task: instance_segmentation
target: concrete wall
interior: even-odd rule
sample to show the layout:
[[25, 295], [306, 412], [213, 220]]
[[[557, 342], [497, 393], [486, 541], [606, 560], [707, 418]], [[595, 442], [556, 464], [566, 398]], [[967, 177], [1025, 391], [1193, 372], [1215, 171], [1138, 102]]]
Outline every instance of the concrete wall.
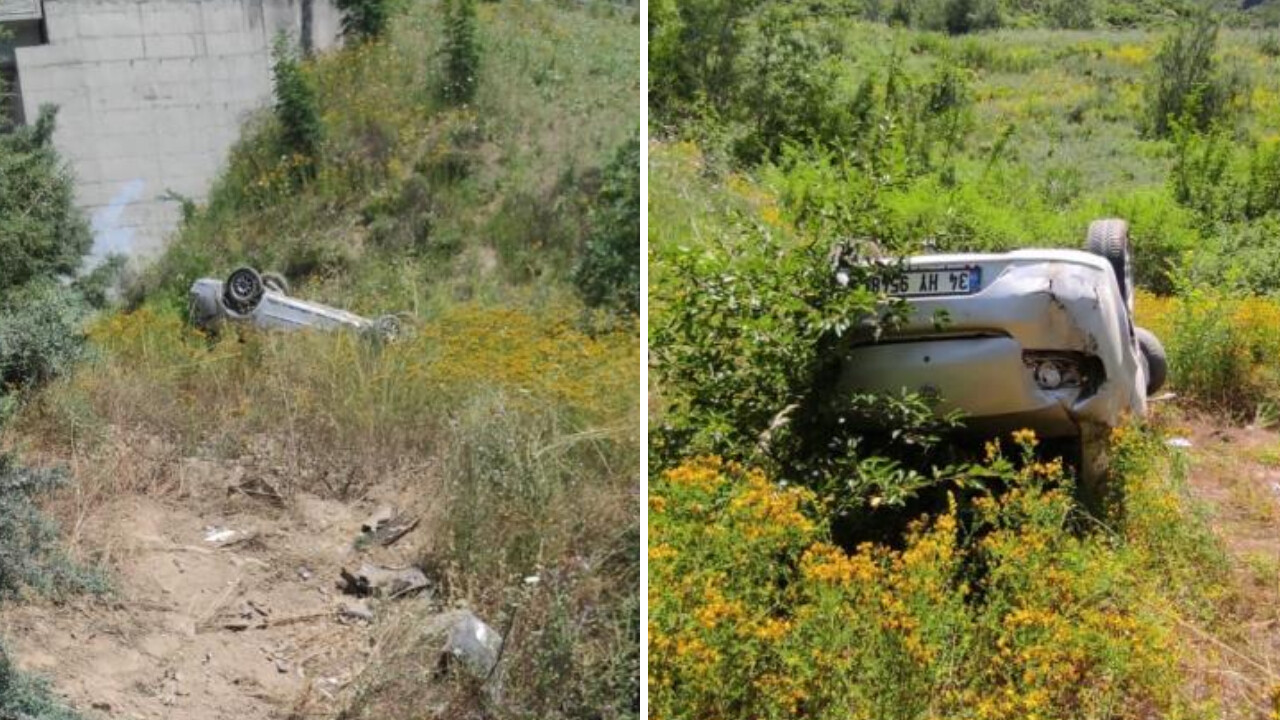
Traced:
[[41, 15], [40, 0], [0, 0], [0, 21], [21, 20], [30, 20], [39, 19]]
[[[78, 200], [91, 219], [95, 236], [94, 256], [123, 252], [141, 257], [156, 252], [181, 218], [179, 203], [164, 197], [168, 191], [202, 200], [248, 116], [271, 101], [270, 46], [276, 33], [283, 30], [298, 39], [306, 0], [44, 0], [47, 45], [16, 49], [25, 117], [31, 122], [44, 102], [61, 106], [55, 143], [78, 178]], [[319, 50], [336, 44], [340, 18], [328, 0], [312, 0], [311, 44]]]

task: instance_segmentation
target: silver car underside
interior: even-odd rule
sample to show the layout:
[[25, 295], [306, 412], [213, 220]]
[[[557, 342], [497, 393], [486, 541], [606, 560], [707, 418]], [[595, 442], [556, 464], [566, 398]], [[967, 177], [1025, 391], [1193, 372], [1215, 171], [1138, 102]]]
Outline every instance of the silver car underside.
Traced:
[[281, 330], [315, 329], [320, 330], [348, 329], [373, 333], [383, 337], [394, 336], [400, 330], [396, 316], [386, 316], [373, 320], [333, 307], [303, 300], [288, 295], [283, 287], [260, 284], [244, 297], [237, 297], [227, 289], [236, 281], [238, 273], [245, 272], [243, 268], [235, 272], [226, 282], [211, 278], [203, 278], [194, 282], [189, 291], [189, 309], [192, 323], [198, 326], [212, 328], [223, 322], [245, 322], [264, 329]]

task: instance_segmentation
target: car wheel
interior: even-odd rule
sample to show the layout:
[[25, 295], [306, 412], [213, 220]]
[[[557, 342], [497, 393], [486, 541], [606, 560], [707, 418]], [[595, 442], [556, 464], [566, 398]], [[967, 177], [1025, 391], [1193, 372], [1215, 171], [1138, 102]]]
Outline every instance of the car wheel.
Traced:
[[394, 340], [400, 336], [402, 329], [400, 318], [395, 315], [385, 315], [375, 319], [375, 329], [381, 339], [388, 340]]
[[1091, 253], [1104, 257], [1111, 265], [1120, 288], [1121, 294], [1132, 315], [1134, 290], [1133, 267], [1132, 257], [1128, 234], [1128, 223], [1121, 219], [1100, 219], [1090, 223], [1087, 236], [1086, 249]]
[[288, 295], [290, 290], [288, 282], [282, 274], [274, 272], [266, 272], [261, 275], [262, 281], [266, 289], [276, 292], [282, 295]]
[[1165, 351], [1159, 339], [1150, 331], [1144, 328], [1136, 327], [1134, 331], [1141, 352], [1147, 363], [1148, 373], [1146, 392], [1148, 396], [1153, 395], [1165, 384], [1167, 377], [1167, 359]]
[[259, 304], [265, 291], [263, 280], [256, 270], [248, 267], [241, 267], [232, 272], [225, 283], [223, 292], [224, 300], [228, 308], [239, 314], [246, 314], [253, 311]]

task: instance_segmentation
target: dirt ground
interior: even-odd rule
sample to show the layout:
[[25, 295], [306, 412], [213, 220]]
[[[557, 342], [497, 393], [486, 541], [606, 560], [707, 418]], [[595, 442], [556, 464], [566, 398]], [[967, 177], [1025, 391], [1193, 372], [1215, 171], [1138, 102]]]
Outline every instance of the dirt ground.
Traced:
[[[261, 473], [250, 465], [173, 457], [150, 472], [182, 478], [153, 485], [169, 489], [155, 494], [128, 492], [86, 503], [73, 513], [73, 540], [80, 551], [103, 557], [116, 591], [109, 599], [82, 598], [61, 606], [45, 601], [8, 604], [0, 613], [0, 632], [21, 667], [49, 678], [55, 690], [89, 718], [184, 718], [202, 720], [332, 717], [395, 625], [390, 619], [432, 603], [430, 596], [372, 603], [374, 622], [346, 618], [341, 611], [355, 601], [336, 587], [341, 568], [355, 569], [363, 560], [396, 567], [413, 561], [430, 540], [431, 503], [422, 497], [422, 482], [393, 481], [348, 504], [297, 491], [281, 503], [228, 490]], [[1233, 578], [1232, 615], [1239, 621], [1233, 633], [1186, 624], [1187, 638], [1201, 650], [1191, 670], [1197, 682], [1215, 687], [1213, 695], [1226, 698], [1225, 717], [1266, 718], [1280, 679], [1280, 430], [1224, 425], [1215, 418], [1183, 414], [1172, 408], [1160, 412], [1172, 435], [1190, 440], [1188, 490], [1202, 505], [1227, 552]], [[355, 542], [368, 515], [388, 505], [422, 516], [423, 524], [389, 548], [359, 549]], [[211, 533], [236, 531], [227, 541], [209, 542]]]
[[379, 649], [379, 632], [388, 616], [430, 604], [429, 594], [404, 599], [371, 601], [374, 622], [345, 617], [342, 610], [356, 601], [337, 587], [342, 567], [355, 570], [364, 560], [397, 567], [416, 560], [426, 528], [418, 527], [389, 548], [357, 549], [362, 522], [383, 505], [405, 507], [404, 498], [389, 489], [348, 504], [298, 492], [282, 503], [229, 490], [254, 472], [241, 467], [183, 458], [173, 470], [187, 475], [181, 491], [155, 497], [127, 493], [95, 505], [75, 522], [79, 548], [105, 557], [115, 594], [106, 599], [83, 598], [66, 605], [10, 603], [0, 615], [0, 630], [19, 666], [50, 679], [55, 690], [89, 718], [186, 718], [192, 720], [245, 720], [333, 716], [342, 696]]
[[1198, 627], [1188, 622], [1183, 628], [1192, 644], [1202, 651], [1194, 656], [1192, 670], [1197, 682], [1216, 687], [1212, 695], [1225, 698], [1222, 717], [1272, 719], [1280, 696], [1280, 427], [1232, 426], [1216, 418], [1200, 415], [1187, 415], [1171, 422], [1174, 436], [1190, 441], [1191, 447], [1183, 449], [1189, 461], [1188, 491], [1206, 513], [1210, 527], [1223, 542], [1232, 578], [1230, 593], [1223, 601], [1231, 620], [1229, 628]]

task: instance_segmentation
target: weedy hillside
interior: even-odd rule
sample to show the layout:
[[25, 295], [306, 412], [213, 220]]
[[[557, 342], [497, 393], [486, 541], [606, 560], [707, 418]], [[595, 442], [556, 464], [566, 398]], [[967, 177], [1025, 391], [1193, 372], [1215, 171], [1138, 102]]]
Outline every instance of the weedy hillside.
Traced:
[[[1275, 169], [1280, 58], [1265, 6], [1241, 10], [1158, 3], [748, 3], [725, 7], [689, 0], [658, 4], [651, 19], [649, 248], [652, 370], [650, 541], [650, 697], [662, 717], [756, 714], [763, 717], [1004, 718], [1275, 717], [1274, 639], [1257, 608], [1272, 602], [1276, 495], [1260, 447], [1275, 448], [1277, 288], [1269, 278], [1280, 243]], [[1174, 400], [1156, 404], [1151, 419], [1112, 436], [1114, 496], [1101, 514], [1086, 513], [1075, 500], [1072, 473], [1028, 431], [973, 449], [948, 441], [948, 424], [914, 399], [852, 398], [856, 411], [894, 419], [895, 432], [869, 436], [803, 412], [823, 400], [826, 360], [851, 320], [895, 312], [891, 297], [841, 291], [831, 279], [831, 250], [838, 241], [870, 242], [882, 254], [1081, 246], [1090, 219], [1121, 216], [1131, 222], [1140, 291], [1136, 318], [1165, 340]], [[1231, 441], [1251, 449], [1231, 459]]]
[[[42, 496], [42, 508], [59, 526], [46, 585], [81, 584], [106, 596], [32, 593], [3, 612], [15, 662], [44, 678], [58, 703], [22, 706], [28, 717], [62, 717], [70, 712], [205, 717], [635, 717], [639, 706], [639, 219], [639, 19], [635, 6], [612, 3], [386, 3], [346, 1], [345, 48], [307, 59], [283, 37], [275, 45], [275, 104], [250, 121], [206, 203], [186, 202], [184, 223], [163, 254], [124, 283], [120, 307], [65, 322], [67, 357], [38, 348], [13, 356], [56, 359], [8, 397], [5, 443], [31, 468], [59, 468], [65, 484]], [[236, 326], [209, 333], [188, 323], [186, 291], [197, 277], [221, 278], [241, 264], [285, 274], [295, 295], [370, 315], [399, 314], [404, 332], [392, 343], [351, 334], [273, 334]], [[497, 669], [478, 679], [440, 663], [439, 646], [426, 631], [441, 611], [466, 606], [504, 637]], [[356, 607], [334, 587], [340, 572], [366, 564], [423, 569], [428, 591]], [[361, 524], [384, 505], [417, 525], [387, 548], [361, 535]], [[76, 285], [99, 300], [111, 267]]]

